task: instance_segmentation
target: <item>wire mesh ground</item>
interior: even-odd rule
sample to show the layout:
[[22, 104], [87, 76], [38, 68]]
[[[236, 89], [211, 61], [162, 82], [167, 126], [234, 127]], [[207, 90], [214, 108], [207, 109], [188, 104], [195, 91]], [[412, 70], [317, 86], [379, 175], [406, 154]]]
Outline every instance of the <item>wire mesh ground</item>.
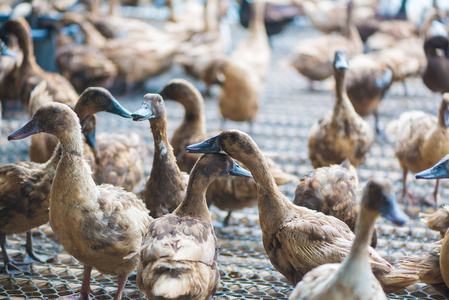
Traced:
[[[284, 33], [271, 39], [273, 49], [272, 64], [261, 99], [261, 109], [251, 133], [261, 149], [272, 154], [274, 160], [283, 166], [284, 170], [300, 177], [312, 170], [307, 151], [307, 137], [311, 125], [333, 106], [333, 92], [326, 89], [327, 84], [321, 84], [317, 92], [308, 92], [306, 80], [293, 70], [281, 67], [279, 62], [291, 55], [294, 45], [304, 38], [318, 33], [310, 28], [294, 24]], [[219, 266], [222, 280], [214, 299], [286, 299], [293, 288], [271, 265], [262, 246], [257, 207], [233, 213], [230, 226], [225, 228], [220, 225], [227, 213], [211, 207], [215, 228], [220, 246]], [[34, 230], [35, 246], [38, 251], [54, 256], [50, 262], [43, 264], [34, 263], [29, 274], [0, 275], [0, 298], [19, 299], [50, 299], [80, 291], [83, 268], [74, 258], [67, 254], [56, 240], [50, 227], [46, 225]], [[397, 228], [382, 220], [378, 220], [378, 251], [384, 258], [393, 263], [402, 256], [429, 250], [431, 244], [439, 239], [439, 234], [431, 231], [417, 219], [419, 211], [433, 212], [435, 208], [419, 206], [403, 207], [412, 219], [406, 227]], [[385, 128], [388, 122], [395, 119], [404, 111], [418, 109], [435, 114], [442, 96], [429, 93], [420, 78], [407, 80], [408, 96], [404, 96], [404, 90], [401, 84], [394, 84], [380, 106], [381, 129]], [[386, 176], [394, 181], [398, 195], [401, 188], [401, 171], [394, 154], [394, 144], [387, 139], [377, 138], [364, 165], [358, 168], [362, 188], [370, 176]], [[9, 107], [5, 107], [2, 134], [0, 141], [0, 164], [28, 159], [29, 140], [7, 142], [5, 136], [25, 123], [27, 116], [14, 104], [8, 103]], [[132, 131], [139, 133], [147, 151], [144, 167], [148, 176], [151, 169], [153, 144], [148, 122], [139, 123], [100, 113], [97, 130], [121, 133]], [[126, 98], [118, 98], [131, 112], [139, 107], [144, 92], [156, 92], [171, 78], [186, 77], [180, 67], [176, 67], [169, 73], [149, 81], [143, 91]], [[92, 287], [96, 299], [112, 299], [116, 290], [116, 278], [103, 275], [94, 270], [92, 274]], [[387, 296], [391, 299], [447, 299], [425, 284], [416, 284], [403, 291]], [[206, 98], [206, 114], [208, 131], [216, 131], [222, 129], [216, 97]], [[167, 108], [169, 137], [181, 121], [184, 111], [178, 103], [166, 101]], [[8, 252], [14, 258], [21, 258], [24, 251], [24, 235], [8, 236]], [[415, 180], [410, 177], [408, 181], [411, 192], [424, 197], [432, 192], [432, 182]], [[123, 299], [143, 299], [143, 294], [137, 289], [134, 273], [127, 283]], [[244, 123], [225, 122], [224, 127], [249, 131], [249, 125]], [[291, 184], [281, 187], [288, 198], [292, 199], [296, 185]], [[233, 35], [239, 38], [245, 34], [239, 27], [233, 26]], [[442, 197], [448, 199], [448, 183], [442, 182]], [[200, 88], [204, 88], [201, 83], [193, 81]], [[373, 125], [373, 118], [369, 117], [368, 122]]]

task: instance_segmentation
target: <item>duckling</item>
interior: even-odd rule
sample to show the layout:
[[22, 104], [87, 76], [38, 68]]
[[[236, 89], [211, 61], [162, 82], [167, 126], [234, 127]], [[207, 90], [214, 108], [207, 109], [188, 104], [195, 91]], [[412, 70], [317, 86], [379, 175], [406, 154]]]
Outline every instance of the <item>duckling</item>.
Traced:
[[214, 233], [211, 216], [206, 203], [206, 188], [215, 179], [225, 175], [231, 175], [251, 177], [251, 173], [241, 168], [226, 155], [220, 154], [204, 154], [197, 162], [191, 172], [185, 198], [172, 214], [165, 215], [153, 221], [150, 226], [142, 244], [137, 275], [137, 283], [140, 289], [146, 294], [149, 299], [209, 299], [214, 295], [219, 283], [219, 271], [217, 266], [218, 242]]
[[174, 211], [185, 197], [189, 177], [186, 173], [179, 170], [172, 147], [168, 141], [167, 134], [167, 122], [165, 112], [166, 111], [163, 98], [157, 94], [146, 94], [143, 99], [141, 108], [132, 114], [133, 120], [138, 121], [149, 120], [154, 142], [154, 149], [153, 164], [150, 176], [146, 179], [146, 183], [144, 189], [140, 191], [139, 196], [150, 210], [152, 217], [157, 218]]
[[372, 272], [370, 264], [370, 260], [368, 246], [373, 234], [375, 221], [380, 214], [395, 224], [402, 226], [407, 222], [408, 217], [399, 207], [393, 194], [393, 183], [385, 178], [373, 178], [369, 180], [364, 189], [361, 205], [361, 209], [360, 214], [357, 219], [357, 232], [350, 251], [341, 264], [324, 264], [314, 269], [305, 275], [302, 281], [298, 283], [289, 298], [290, 300], [297, 299], [337, 299], [387, 299], [381, 285]]
[[432, 230], [441, 232], [440, 233], [443, 239], [449, 226], [449, 206], [445, 205], [443, 207], [437, 210], [433, 213], [431, 214], [419, 213], [419, 216], [423, 218], [422, 220], [426, 222], [427, 227]]
[[363, 117], [373, 113], [375, 119], [375, 127], [376, 133], [380, 133], [379, 125], [378, 108], [379, 104], [385, 93], [393, 83], [393, 70], [388, 64], [376, 59], [371, 55], [367, 54], [368, 55], [358, 55], [349, 60], [350, 69], [348, 70], [346, 78], [346, 86], [347, 94], [356, 112]]
[[46, 132], [57, 136], [62, 149], [62, 155], [57, 167], [50, 193], [50, 224], [56, 236], [66, 251], [80, 261], [84, 266], [83, 282], [79, 297], [84, 298], [89, 298], [90, 288], [90, 276], [92, 268], [96, 267], [101, 273], [118, 275], [118, 289], [114, 299], [121, 299], [122, 292], [129, 275], [137, 265], [139, 249], [144, 235], [152, 220], [142, 202], [135, 195], [115, 186], [105, 184], [100, 186], [96, 185], [91, 175], [91, 169], [84, 159], [84, 150], [81, 127], [77, 116], [69, 106], [59, 103], [54, 102], [41, 106], [28, 123], [8, 136], [8, 140], [22, 139], [39, 132]]
[[[61, 155], [61, 148], [57, 147], [50, 158], [46, 163], [42, 164], [31, 162], [26, 162], [12, 163], [0, 166], [0, 180], [1, 184], [0, 195], [0, 242], [2, 249], [6, 271], [18, 269], [17, 264], [8, 258], [5, 246], [5, 236], [8, 235], [27, 231], [27, 240], [26, 244], [27, 256], [25, 256], [25, 261], [38, 261], [43, 262], [45, 256], [38, 255], [33, 251], [32, 242], [32, 237], [29, 231], [31, 229], [47, 223], [49, 219], [48, 213], [50, 194], [50, 189], [55, 175], [55, 171]], [[101, 97], [93, 97], [92, 93], [86, 93], [80, 97], [77, 110], [85, 116], [91, 115], [101, 111], [106, 111], [123, 116], [129, 116], [127, 111], [122, 108], [119, 104], [114, 104], [111, 98], [101, 99]], [[88, 126], [89, 120], [84, 117], [83, 125]], [[89, 155], [87, 150], [85, 155]], [[42, 86], [40, 83], [37, 87]]]
[[[338, 219], [301, 206], [297, 206], [290, 202], [276, 186], [266, 161], [260, 150], [250, 136], [238, 130], [227, 130], [212, 138], [201, 143], [188, 146], [187, 151], [195, 153], [225, 153], [244, 164], [252, 174], [257, 183], [259, 216], [259, 220], [262, 231], [262, 239], [264, 247], [273, 266], [292, 284], [299, 282], [306, 273], [316, 267], [325, 263], [340, 263], [350, 251], [351, 245], [354, 240], [354, 235], [347, 225]], [[393, 269], [389, 263], [379, 256], [375, 250], [369, 247], [370, 261], [374, 274], [386, 292], [396, 291], [418, 281], [417, 272]]]
[[[182, 104], [185, 109], [185, 115], [183, 121], [173, 134], [171, 141], [178, 166], [183, 171], [189, 173], [192, 167], [198, 158], [199, 154], [186, 153], [185, 148], [186, 146], [200, 141], [214, 135], [206, 132], [204, 109], [204, 101], [199, 91], [189, 82], [183, 79], [174, 79], [168, 82], [160, 93], [162, 97], [168, 100], [174, 100]], [[221, 209], [229, 212], [223, 223], [227, 225], [230, 219], [232, 211], [253, 206], [257, 203], [257, 191], [256, 184], [253, 179], [227, 176], [216, 180], [209, 186], [207, 193], [207, 201], [213, 201], [214, 205]], [[267, 158], [271, 172], [275, 178], [276, 184], [280, 185], [298, 181], [295, 177], [282, 171], [280, 167], [276, 165], [273, 160]]]
[[332, 57], [334, 52], [340, 49], [345, 49], [351, 57], [355, 55], [363, 53], [363, 45], [357, 30], [352, 21], [353, 0], [348, 2], [347, 9], [347, 17], [345, 27], [340, 35], [328, 35], [306, 39], [302, 40], [298, 45], [294, 51], [295, 54], [290, 63], [296, 70], [309, 79], [309, 88], [313, 90], [313, 81], [320, 81], [328, 78], [333, 74], [332, 61]]
[[[271, 51], [266, 31], [264, 19], [265, 13], [266, 3], [260, 0], [251, 2], [251, 18], [249, 24], [249, 36], [245, 39], [241, 40], [236, 46], [231, 55], [231, 60], [238, 62], [242, 62], [248, 65], [252, 71], [256, 74], [260, 82], [264, 80], [269, 69], [271, 55]], [[225, 80], [227, 79], [225, 75]]]
[[[427, 66], [423, 75], [422, 76], [424, 84], [433, 92], [438, 92], [442, 93], [449, 92], [449, 84], [448, 80], [446, 80], [449, 75], [449, 45], [448, 38], [440, 35], [431, 37], [425, 41], [424, 45], [424, 49], [427, 59]], [[441, 49], [444, 53], [444, 55], [437, 54], [437, 49]]]
[[113, 82], [118, 72], [115, 64], [111, 61], [98, 49], [92, 46], [81, 44], [75, 44], [72, 38], [60, 31], [57, 37], [57, 48], [55, 54], [55, 59], [59, 69], [64, 76], [68, 78], [78, 92], [81, 93], [88, 87], [95, 86], [108, 88]]
[[[434, 165], [441, 157], [449, 153], [449, 141], [446, 141], [449, 136], [449, 94], [444, 94], [440, 105], [438, 118], [430, 114], [420, 111], [411, 111], [402, 113], [398, 120], [392, 122], [388, 125], [387, 132], [395, 134], [395, 154], [403, 170], [403, 177], [402, 181], [403, 185], [402, 196], [402, 200], [414, 203], [418, 201], [418, 198], [410, 194], [407, 189], [406, 179], [409, 170], [414, 173], [419, 172]], [[431, 205], [437, 204], [438, 200], [439, 180], [437, 180], [434, 192], [424, 200]]]
[[[333, 216], [345, 222], [352, 231], [355, 231], [357, 216], [359, 212], [357, 197], [359, 187], [359, 183], [356, 169], [350, 163], [348, 158], [339, 165], [332, 165], [328, 167], [322, 167], [311, 171], [301, 178], [295, 192], [295, 196], [293, 202], [295, 205], [302, 206]], [[375, 249], [377, 242], [377, 236], [375, 228], [374, 230], [371, 245]]]
[[368, 124], [356, 113], [346, 93], [345, 80], [345, 73], [348, 68], [348, 64], [347, 53], [340, 51], [336, 51], [334, 61], [334, 74], [336, 86], [336, 101], [333, 112], [329, 112], [324, 118], [315, 123], [310, 132], [308, 145], [309, 151], [309, 157], [312, 163], [315, 168], [337, 163], [340, 163], [347, 158], [356, 167], [363, 163], [366, 155], [369, 151], [374, 139], [372, 130]]
[[17, 74], [19, 80], [14, 88], [20, 91], [20, 97], [22, 105], [26, 111], [27, 110], [31, 93], [35, 86], [43, 80], [47, 80], [47, 87], [54, 100], [62, 103], [71, 104], [75, 103], [78, 99], [78, 95], [69, 81], [64, 77], [57, 73], [52, 73], [44, 71], [37, 63], [34, 54], [33, 45], [30, 34], [31, 29], [27, 21], [23, 17], [18, 17], [20, 18], [7, 20], [3, 25], [1, 29], [2, 33], [12, 34], [17, 37], [20, 49], [23, 53], [23, 59]]

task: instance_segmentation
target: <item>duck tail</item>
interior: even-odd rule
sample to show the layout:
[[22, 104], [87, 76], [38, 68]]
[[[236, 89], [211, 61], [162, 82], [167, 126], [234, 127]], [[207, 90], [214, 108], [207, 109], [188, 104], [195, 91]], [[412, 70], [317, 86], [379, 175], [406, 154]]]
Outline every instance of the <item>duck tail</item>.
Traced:
[[440, 209], [439, 209], [432, 214], [419, 213], [419, 217], [421, 217], [421, 222], [422, 220], [426, 224], [428, 228], [435, 231], [439, 231], [442, 235], [443, 237], [449, 226], [449, 206], [447, 204]]
[[404, 268], [400, 269], [398, 268], [394, 268], [389, 272], [381, 276], [377, 277], [382, 286], [383, 290], [387, 293], [391, 293], [406, 288], [406, 287], [419, 281], [420, 279], [418, 275], [418, 271], [414, 269], [410, 268]]
[[440, 255], [441, 241], [434, 243], [434, 247], [431, 251], [423, 253], [419, 255], [414, 255], [402, 258], [397, 265], [401, 269], [416, 271], [419, 277], [419, 281], [423, 282], [427, 284], [439, 284], [444, 283], [441, 273], [439, 262]]
[[214, 293], [219, 281], [219, 275], [218, 270], [215, 265], [215, 269], [203, 263], [182, 261], [164, 260], [159, 260], [156, 262], [150, 263], [144, 268], [140, 262], [137, 277], [137, 284], [142, 291], [144, 291], [149, 298], [166, 299], [206, 299], [208, 295], [211, 297]]

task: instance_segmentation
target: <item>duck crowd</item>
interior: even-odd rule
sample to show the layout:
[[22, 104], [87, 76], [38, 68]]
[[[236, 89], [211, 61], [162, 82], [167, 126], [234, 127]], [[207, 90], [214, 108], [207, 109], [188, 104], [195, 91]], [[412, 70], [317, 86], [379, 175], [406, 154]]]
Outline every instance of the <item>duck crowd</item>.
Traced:
[[[257, 206], [262, 245], [269, 261], [290, 286], [289, 299], [382, 299], [419, 282], [431, 285], [443, 295], [449, 296], [449, 210], [440, 190], [440, 180], [449, 176], [449, 6], [436, 0], [423, 7], [418, 17], [408, 17], [407, 10], [412, 4], [401, 0], [395, 13], [384, 12], [390, 1], [346, 0], [210, 0], [206, 1], [82, 0], [19, 1], [7, 0], [0, 3], [0, 95], [6, 120], [8, 105], [17, 105], [28, 120], [1, 137], [10, 141], [29, 139], [28, 159], [0, 165], [0, 240], [3, 262], [2, 275], [30, 274], [33, 263], [47, 264], [52, 258], [34, 251], [32, 229], [49, 223], [58, 243], [85, 268], [75, 294], [63, 295], [58, 299], [92, 299], [91, 278], [93, 268], [117, 281], [113, 299], [121, 299], [128, 281], [133, 279], [146, 299], [212, 299], [220, 285], [220, 245], [215, 232], [211, 205], [226, 212], [222, 227], [230, 226], [233, 212]], [[300, 177], [276, 162], [276, 148], [265, 151], [253, 138], [272, 66], [297, 70], [297, 77], [307, 78], [307, 93], [316, 94], [331, 90], [334, 105], [309, 127], [307, 144], [308, 158], [314, 169]], [[410, 221], [407, 207], [419, 204], [434, 207], [434, 214], [420, 213], [430, 230], [440, 232], [441, 238], [430, 251], [402, 257], [392, 264], [375, 249], [379, 240], [375, 222], [380, 216], [399, 227]], [[442, 101], [437, 112], [401, 110], [399, 117], [386, 125], [378, 109], [393, 83], [401, 83], [404, 95], [409, 95], [409, 78], [417, 78]], [[394, 154], [402, 171], [402, 191], [397, 195], [392, 177], [375, 175], [359, 185], [358, 169], [366, 163], [374, 142], [394, 139]], [[96, 132], [97, 116], [101, 111], [117, 115], [128, 129], [148, 121], [153, 141], [151, 170], [145, 167], [146, 141], [135, 132]], [[297, 41], [289, 56], [273, 61], [273, 38], [300, 20], [306, 20], [320, 33]], [[419, 179], [436, 179], [434, 192], [422, 199], [407, 188], [409, 170]], [[217, 99], [221, 130], [207, 130], [204, 97]], [[26, 233], [25, 254], [16, 259], [8, 255], [7, 236]], [[123, 7], [156, 7], [159, 15], [153, 20], [120, 15]], [[146, 82], [169, 72], [178, 67], [184, 76], [172, 76], [153, 93], [146, 92]], [[175, 101], [184, 112], [180, 123], [170, 136], [170, 107], [164, 101]], [[233, 41], [229, 21], [232, 16], [246, 29], [244, 38]], [[133, 112], [124, 107], [128, 96], [139, 95], [141, 107]], [[295, 185], [294, 199], [285, 197], [282, 186]], [[245, 123], [247, 130], [230, 129], [235, 122]]]

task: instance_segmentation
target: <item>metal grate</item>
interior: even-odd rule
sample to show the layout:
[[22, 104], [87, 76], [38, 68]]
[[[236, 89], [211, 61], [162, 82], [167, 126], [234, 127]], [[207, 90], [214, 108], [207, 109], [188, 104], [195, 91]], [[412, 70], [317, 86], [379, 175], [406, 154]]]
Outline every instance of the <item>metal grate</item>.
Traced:
[[[311, 94], [307, 89], [307, 81], [293, 70], [281, 67], [279, 62], [290, 55], [295, 44], [317, 32], [309, 28], [292, 25], [283, 34], [273, 37], [272, 66], [261, 101], [261, 111], [254, 125], [252, 135], [262, 150], [274, 153], [273, 159], [283, 166], [284, 170], [301, 177], [313, 168], [308, 160], [307, 145], [308, 133], [312, 123], [333, 107], [333, 92], [323, 89]], [[262, 246], [257, 207], [233, 213], [230, 226], [223, 229], [221, 222], [227, 213], [212, 207], [212, 213], [220, 248], [219, 264], [222, 281], [214, 299], [286, 299], [292, 290], [292, 286], [271, 265]], [[46, 225], [34, 230], [35, 249], [55, 257], [47, 264], [33, 263], [30, 274], [0, 275], [0, 298], [19, 299], [50, 299], [80, 291], [83, 268], [76, 260], [66, 253], [55, 239], [50, 227]], [[404, 207], [413, 220], [406, 226], [401, 228], [395, 227], [382, 220], [378, 220], [378, 251], [387, 260], [394, 263], [398, 257], [429, 250], [431, 244], [439, 239], [439, 234], [428, 229], [418, 219], [418, 211], [433, 212], [434, 207]], [[403, 87], [399, 84], [394, 84], [380, 106], [381, 128], [385, 128], [387, 122], [394, 119], [405, 110], [419, 109], [436, 114], [440, 99], [440, 95], [432, 95], [425, 87], [420, 79], [411, 79], [406, 82], [410, 96], [403, 96]], [[372, 175], [387, 176], [393, 180], [399, 195], [401, 171], [394, 154], [394, 143], [378, 137], [372, 148], [366, 163], [358, 169], [362, 186]], [[0, 141], [0, 164], [28, 159], [29, 139], [7, 143], [5, 136], [22, 125], [27, 121], [26, 115], [13, 105], [4, 111], [2, 134]], [[148, 122], [137, 123], [113, 116], [99, 114], [98, 131], [112, 131], [125, 133], [131, 130], [139, 133], [148, 151], [144, 167], [148, 175], [151, 169], [153, 144]], [[148, 82], [145, 91], [120, 101], [131, 111], [139, 108], [143, 93], [157, 91], [172, 77], [185, 77], [180, 67], [175, 67], [171, 72]], [[93, 270], [91, 284], [96, 299], [112, 299], [116, 290], [116, 278], [103, 275]], [[425, 284], [416, 284], [403, 291], [388, 295], [390, 299], [447, 299]], [[207, 126], [209, 131], [220, 131], [220, 118], [216, 99], [206, 99]], [[184, 112], [179, 104], [167, 101], [169, 137], [181, 121]], [[24, 250], [24, 235], [8, 236], [8, 252], [14, 258], [20, 258]], [[431, 182], [417, 181], [409, 177], [410, 192], [423, 196], [430, 194], [433, 187]], [[144, 297], [135, 284], [135, 272], [126, 284], [123, 299], [137, 299]], [[248, 131], [248, 124], [227, 122], [225, 128], [235, 128]], [[296, 186], [290, 184], [280, 188], [292, 199]], [[232, 30], [234, 36], [241, 37], [245, 33], [239, 28], [233, 25]], [[448, 198], [448, 183], [442, 182], [442, 196]], [[373, 117], [367, 119], [373, 125]], [[201, 88], [201, 83], [194, 81]], [[321, 87], [328, 86], [324, 82]]]

